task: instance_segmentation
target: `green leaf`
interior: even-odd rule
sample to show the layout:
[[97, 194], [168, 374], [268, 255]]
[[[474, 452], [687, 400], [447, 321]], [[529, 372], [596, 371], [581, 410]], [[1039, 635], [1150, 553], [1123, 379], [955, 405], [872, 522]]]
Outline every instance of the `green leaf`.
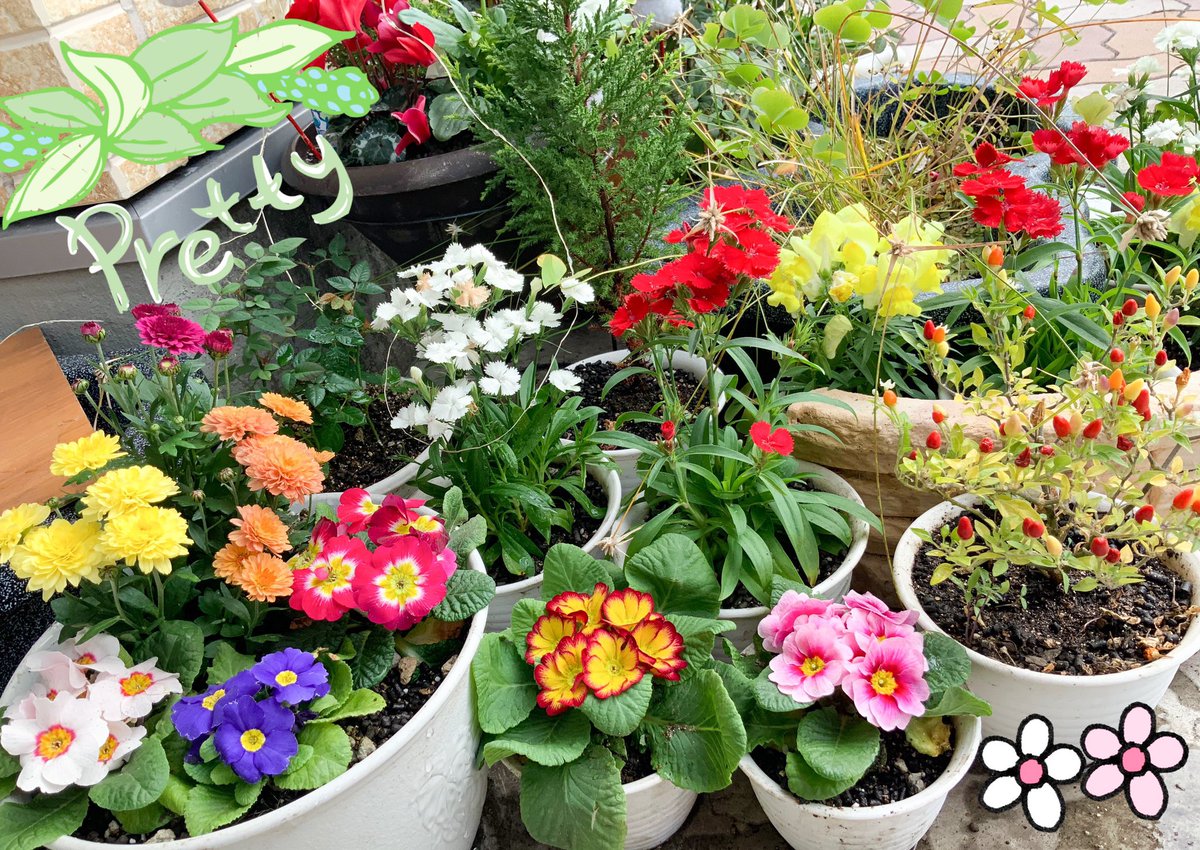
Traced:
[[77, 50], [62, 42], [60, 49], [65, 63], [100, 97], [105, 109], [105, 132], [110, 138], [119, 136], [137, 120], [149, 105], [150, 95], [149, 79], [143, 70], [125, 57]]
[[585, 715], [575, 710], [569, 710], [553, 717], [541, 711], [535, 711], [519, 724], [485, 743], [483, 749], [484, 760], [490, 766], [503, 759], [513, 755], [519, 755], [545, 766], [561, 765], [573, 761], [583, 754], [591, 739], [591, 725]]
[[545, 614], [546, 608], [546, 603], [533, 599], [521, 599], [514, 605], [510, 621], [510, 626], [507, 632], [522, 654], [524, 653], [525, 641], [527, 635], [532, 629], [537, 619]]
[[939, 717], [926, 716], [912, 718], [905, 729], [906, 740], [914, 749], [923, 754], [933, 757], [938, 757], [951, 748], [951, 726]]
[[494, 598], [496, 586], [494, 580], [484, 573], [459, 567], [447, 582], [446, 596], [431, 612], [433, 617], [448, 622], [466, 620], [484, 608]]
[[354, 635], [351, 639], [354, 646], [355, 654], [349, 662], [353, 675], [353, 686], [358, 687], [373, 687], [381, 682], [391, 668], [395, 658], [395, 639], [392, 632], [381, 626], [374, 626]]
[[303, 66], [339, 42], [352, 37], [354, 33], [334, 31], [306, 21], [284, 20], [257, 29], [241, 36], [233, 47], [226, 63], [227, 67], [249, 76], [266, 76], [285, 73]]
[[0, 99], [0, 108], [27, 127], [36, 127], [60, 131], [89, 130], [100, 130], [104, 123], [99, 111], [93, 101], [80, 93], [67, 88], [55, 88], [42, 90]]
[[5, 778], [18, 775], [22, 769], [19, 759], [0, 748], [0, 778]]
[[185, 691], [191, 688], [203, 664], [204, 658], [204, 636], [201, 627], [195, 622], [180, 620], [168, 620], [160, 623], [156, 630], [139, 647], [139, 656], [143, 660], [156, 656], [159, 668], [179, 674], [181, 684]]
[[206, 834], [234, 822], [249, 811], [252, 804], [242, 805], [238, 803], [235, 795], [234, 786], [215, 786], [202, 784], [196, 786], [190, 791], [185, 815], [185, 821], [188, 832], [193, 836]]
[[753, 681], [754, 696], [757, 705], [767, 711], [774, 712], [790, 712], [808, 707], [811, 703], [799, 703], [791, 697], [782, 693], [774, 682], [770, 681], [769, 676], [772, 670], [768, 667], [763, 669]]
[[483, 731], [493, 734], [500, 734], [515, 726], [528, 716], [536, 704], [537, 685], [533, 677], [533, 669], [514, 645], [497, 634], [486, 634], [470, 669], [475, 688], [477, 718]]
[[879, 730], [864, 719], [856, 715], [841, 714], [836, 708], [829, 707], [806, 713], [800, 722], [797, 732], [796, 750], [802, 754], [806, 763], [822, 776], [833, 781], [855, 783], [864, 775], [877, 757], [880, 744]]
[[313, 748], [312, 756], [298, 769], [276, 777], [274, 781], [278, 787], [288, 790], [310, 790], [323, 786], [347, 770], [352, 756], [351, 739], [340, 726], [323, 720], [307, 723], [297, 736], [299, 743]]
[[209, 83], [178, 101], [172, 107], [173, 113], [188, 125], [199, 127], [222, 121], [258, 126], [271, 126], [290, 110], [290, 103], [275, 104], [243, 77], [228, 73], [219, 73]]
[[663, 687], [652, 702], [644, 724], [651, 746], [652, 763], [656, 771], [677, 786], [702, 793], [720, 790], [728, 785], [740, 759], [746, 750], [746, 734], [740, 717], [717, 672], [710, 669], [699, 671], [689, 679]]
[[622, 737], [632, 734], [645, 716], [650, 703], [652, 692], [652, 677], [647, 673], [638, 683], [624, 693], [601, 700], [590, 692], [579, 710], [590, 719], [597, 729], [605, 734]]
[[366, 689], [359, 689], [350, 693], [344, 702], [333, 710], [321, 716], [322, 720], [336, 721], [354, 717], [365, 716], [379, 712], [385, 708], [387, 704], [386, 700], [379, 694], [372, 690]]
[[809, 116], [798, 107], [792, 95], [783, 89], [760, 87], [751, 94], [751, 103], [757, 113], [757, 119], [761, 127], [769, 133], [778, 133], [782, 131], [795, 131], [804, 129], [809, 124]]
[[118, 137], [112, 141], [112, 151], [133, 161], [145, 164], [158, 164], [201, 153], [218, 147], [199, 136], [179, 118], [161, 111], [151, 110], [142, 114]]
[[164, 791], [160, 797], [159, 803], [176, 815], [182, 815], [186, 812], [188, 800], [193, 786], [187, 780], [172, 774]]
[[969, 715], [974, 716], [991, 716], [992, 708], [988, 703], [963, 688], [955, 686], [939, 693], [935, 692], [927, 702], [924, 716], [931, 717]]
[[249, 669], [255, 664], [256, 660], [253, 656], [245, 655], [238, 652], [228, 642], [222, 641], [217, 644], [215, 655], [209, 665], [207, 675], [207, 683], [210, 687], [224, 682], [239, 673]]
[[625, 571], [631, 588], [652, 594], [657, 611], [666, 614], [681, 614], [712, 619], [718, 615], [720, 600], [720, 588], [713, 569], [697, 545], [686, 537], [678, 534], [667, 534], [642, 550], [625, 562]]
[[442, 141], [448, 140], [469, 128], [472, 120], [470, 113], [459, 96], [455, 93], [444, 93], [434, 98], [430, 104], [427, 112], [430, 128], [436, 138]]
[[239, 783], [234, 786], [234, 793], [235, 801], [240, 805], [252, 806], [258, 799], [266, 780], [261, 780], [253, 785], [242, 782]]
[[613, 754], [601, 746], [591, 745], [581, 758], [564, 765], [544, 766], [531, 761], [522, 768], [520, 803], [521, 818], [527, 830], [536, 841], [556, 847], [574, 850], [623, 850], [626, 832], [626, 798], [621, 786], [620, 769]]
[[299, 744], [297, 752], [292, 758], [283, 774], [285, 775], [295, 773], [307, 764], [313, 756], [315, 751], [312, 746], [305, 744]]
[[166, 825], [172, 819], [172, 814], [164, 807], [156, 802], [138, 809], [129, 811], [115, 811], [111, 812], [125, 831], [132, 834], [149, 834]]
[[88, 811], [88, 797], [85, 789], [73, 787], [57, 794], [41, 794], [24, 803], [9, 801], [0, 804], [0, 850], [35, 850], [77, 830], [83, 823]]
[[222, 22], [175, 26], [152, 37], [137, 48], [130, 56], [130, 60], [142, 68], [148, 78], [151, 90], [150, 105], [156, 106], [185, 96], [205, 85], [220, 71], [231, 52], [238, 30], [236, 17]]
[[971, 670], [970, 660], [965, 651], [955, 640], [943, 634], [935, 632], [927, 632], [923, 634], [924, 653], [929, 669], [924, 677], [932, 693], [943, 691], [963, 685], [969, 677]]
[[9, 200], [4, 213], [5, 227], [14, 222], [45, 212], [53, 211], [72, 204], [87, 195], [99, 180], [104, 160], [104, 144], [98, 136], [90, 134], [65, 138], [49, 149], [41, 160], [19, 183]]
[[89, 793], [91, 800], [100, 806], [111, 811], [127, 811], [141, 809], [156, 802], [166, 787], [170, 774], [170, 769], [165, 751], [158, 738], [146, 737], [122, 768], [109, 774], [97, 784], [91, 787]]
[[458, 556], [465, 559], [471, 552], [481, 548], [487, 540], [487, 522], [483, 516], [476, 516], [454, 529], [449, 535], [448, 545]]
[[816, 772], [798, 752], [788, 752], [785, 771], [789, 789], [794, 794], [802, 799], [817, 802], [829, 799], [836, 796], [854, 785], [859, 780], [841, 781], [831, 780]]
[[591, 594], [596, 584], [601, 583], [611, 586], [611, 579], [603, 567], [595, 558], [578, 547], [567, 544], [556, 544], [549, 549], [544, 560], [541, 594], [543, 601], [548, 601], [559, 594], [568, 591]]

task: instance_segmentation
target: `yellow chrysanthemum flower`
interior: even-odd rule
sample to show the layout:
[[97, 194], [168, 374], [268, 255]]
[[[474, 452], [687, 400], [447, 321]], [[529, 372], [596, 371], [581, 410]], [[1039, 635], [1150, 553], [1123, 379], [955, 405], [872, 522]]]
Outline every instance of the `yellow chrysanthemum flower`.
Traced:
[[96, 520], [154, 504], [180, 492], [177, 484], [157, 468], [150, 466], [137, 466], [114, 470], [103, 475], [89, 486], [84, 494], [82, 516], [87, 519]]
[[30, 591], [41, 591], [46, 601], [69, 585], [77, 587], [84, 578], [97, 583], [100, 579], [100, 569], [106, 562], [104, 553], [100, 545], [100, 525], [94, 522], [80, 521], [73, 524], [63, 519], [56, 519], [48, 526], [34, 528], [28, 531], [12, 556], [11, 567], [18, 577], [26, 580]]
[[36, 503], [25, 503], [4, 511], [0, 515], [0, 563], [8, 562], [12, 557], [25, 532], [36, 526], [40, 525], [50, 516], [50, 508]]
[[129, 566], [136, 566], [144, 573], [158, 572], [165, 575], [172, 571], [171, 559], [187, 554], [187, 546], [194, 542], [188, 537], [186, 520], [175, 509], [144, 506], [109, 516], [99, 540], [105, 551], [113, 561], [123, 561]]
[[53, 451], [50, 469], [52, 474], [68, 478], [85, 471], [101, 469], [111, 461], [127, 455], [120, 448], [119, 438], [97, 430], [92, 434], [74, 441], [57, 445]]

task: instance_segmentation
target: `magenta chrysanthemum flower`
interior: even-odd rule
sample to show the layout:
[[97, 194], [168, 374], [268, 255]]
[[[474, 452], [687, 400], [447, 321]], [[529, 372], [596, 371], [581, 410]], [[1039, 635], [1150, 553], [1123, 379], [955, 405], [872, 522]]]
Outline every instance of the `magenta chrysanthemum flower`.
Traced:
[[854, 654], [845, 634], [841, 634], [830, 627], [810, 623], [804, 629], [793, 632], [785, 639], [781, 654], [771, 658], [769, 679], [776, 684], [780, 692], [801, 703], [811, 702], [833, 693], [848, 671], [848, 664]]
[[174, 303], [165, 303], [161, 304], [147, 303], [137, 305], [131, 309], [131, 313], [135, 320], [158, 316], [179, 316], [181, 313], [179, 306]]
[[197, 323], [181, 316], [169, 315], [152, 315], [137, 320], [136, 325], [143, 344], [163, 349], [173, 354], [195, 354], [203, 352], [207, 332]]
[[930, 689], [924, 678], [927, 662], [922, 652], [910, 640], [893, 638], [872, 644], [861, 661], [851, 667], [842, 684], [843, 690], [853, 701], [858, 712], [873, 725], [885, 731], [907, 728], [910, 718], [924, 714], [924, 702], [930, 695]]
[[842, 605], [823, 599], [810, 597], [803, 593], [789, 590], [785, 592], [769, 614], [759, 623], [758, 632], [763, 639], [763, 647], [770, 652], [779, 652], [788, 636], [799, 626], [803, 626], [813, 620], [820, 620], [836, 630], [842, 625], [838, 619], [845, 609]]

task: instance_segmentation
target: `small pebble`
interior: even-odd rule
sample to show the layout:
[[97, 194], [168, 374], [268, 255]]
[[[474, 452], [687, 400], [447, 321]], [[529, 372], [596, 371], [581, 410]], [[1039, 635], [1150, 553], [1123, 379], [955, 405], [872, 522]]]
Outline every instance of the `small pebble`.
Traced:
[[165, 843], [176, 840], [176, 833], [171, 829], [165, 828], [157, 831], [151, 837], [145, 841], [145, 844], [154, 844]]

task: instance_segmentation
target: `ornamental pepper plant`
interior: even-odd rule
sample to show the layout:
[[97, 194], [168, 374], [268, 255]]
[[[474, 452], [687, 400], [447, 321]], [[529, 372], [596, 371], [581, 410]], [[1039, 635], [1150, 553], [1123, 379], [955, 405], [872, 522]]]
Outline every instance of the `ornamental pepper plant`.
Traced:
[[503, 633], [487, 635], [472, 666], [478, 720], [484, 732], [483, 759], [490, 765], [503, 759], [520, 773], [522, 819], [535, 840], [566, 850], [621, 850], [626, 836], [626, 798], [621, 784], [654, 772], [681, 788], [707, 793], [727, 786], [745, 749], [745, 731], [711, 655], [715, 636], [732, 625], [717, 619], [719, 587], [701, 551], [683, 536], [666, 535], [626, 562], [623, 571], [563, 543], [552, 548], [546, 558], [541, 601], [523, 599], [514, 607], [511, 626]]
[[[859, 783], [874, 765], [903, 758], [905, 744], [923, 755], [939, 756], [954, 747], [953, 716], [990, 716], [991, 708], [964, 688], [971, 667], [965, 651], [952, 640], [938, 633], [915, 632], [916, 612], [893, 611], [875, 596], [851, 591], [839, 604], [777, 585], [778, 597], [769, 615], [758, 624], [759, 644], [757, 654], [743, 655], [731, 651], [732, 664], [718, 663], [729, 691], [743, 715], [750, 751], [762, 747], [785, 752], [787, 788], [806, 802], [831, 800]], [[904, 732], [903, 741], [882, 733]]]

